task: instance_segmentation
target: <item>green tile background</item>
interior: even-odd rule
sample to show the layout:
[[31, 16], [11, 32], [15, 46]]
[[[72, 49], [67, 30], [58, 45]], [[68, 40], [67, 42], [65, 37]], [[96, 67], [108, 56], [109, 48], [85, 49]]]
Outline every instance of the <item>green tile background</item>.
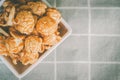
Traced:
[[55, 0], [46, 0], [51, 6], [55, 6]]
[[[2, 63], [0, 63], [0, 80], [86, 80], [90, 80], [87, 78], [91, 78], [91, 80], [120, 80], [120, 64], [120, 53], [120, 24], [120, 0], [89, 0], [90, 3], [88, 3], [88, 0], [45, 0], [47, 1], [53, 6], [60, 10], [61, 13], [63, 17], [71, 27], [73, 31], [71, 36], [68, 38], [55, 50], [57, 51], [56, 55], [54, 51], [48, 56], [35, 68], [28, 74], [24, 77], [20, 79], [16, 78], [8, 68]], [[91, 8], [89, 11], [88, 4], [90, 4]], [[57, 73], [56, 75], [56, 79], [55, 78], [55, 68]], [[89, 66], [89, 61], [91, 58], [91, 63]], [[45, 63], [43, 62], [48, 62], [47, 61], [52, 63]], [[55, 58], [56, 60], [56, 67], [55, 64]], [[93, 34], [95, 35], [90, 35], [89, 33]], [[92, 12], [91, 13], [91, 14], [88, 13]]]
[[0, 80], [18, 80], [18, 79], [6, 66], [2, 63], [0, 63]]
[[118, 64], [92, 64], [91, 75], [91, 77], [92, 75], [91, 80], [119, 80], [120, 78], [120, 65]]
[[90, 0], [91, 2], [91, 6], [94, 7], [120, 7], [120, 0]]
[[71, 36], [67, 39], [58, 47], [56, 52], [57, 52], [56, 56], [57, 54], [57, 61], [87, 61], [88, 59], [88, 37], [87, 36], [83, 37], [79, 37]]
[[105, 62], [112, 62], [110, 61], [114, 62], [112, 61], [119, 62], [120, 60], [120, 37], [92, 37], [91, 40], [92, 38], [91, 43], [91, 47], [92, 45], [91, 50], [91, 57], [92, 61], [97, 61], [102, 62], [100, 61]]
[[73, 31], [74, 34], [87, 34], [88, 32], [88, 10], [86, 9], [60, 9], [60, 13], [61, 12], [63, 17], [68, 23], [71, 27]]
[[87, 7], [87, 0], [56, 0], [56, 3], [57, 7]]
[[54, 64], [49, 64], [51, 63], [45, 64], [47, 63], [42, 63], [40, 64], [36, 67], [28, 74], [24, 77], [23, 76], [22, 80], [54, 80]]
[[96, 10], [92, 10], [91, 14], [92, 12], [91, 17], [91, 32], [95, 34], [120, 34], [120, 14], [119, 16], [120, 12], [120, 9], [111, 9], [113, 10], [109, 9], [102, 9], [98, 10], [100, 9], [94, 9]]
[[88, 65], [86, 64], [57, 64], [57, 80], [88, 80]]
[[44, 59], [42, 62], [46, 62], [49, 61], [54, 62], [55, 56], [54, 57], [55, 53], [55, 50], [53, 51], [46, 57]]

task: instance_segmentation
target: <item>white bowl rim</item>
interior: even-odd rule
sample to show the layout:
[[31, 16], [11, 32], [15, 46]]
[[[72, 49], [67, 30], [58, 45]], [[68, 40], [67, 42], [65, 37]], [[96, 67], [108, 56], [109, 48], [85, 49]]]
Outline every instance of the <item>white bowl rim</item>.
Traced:
[[[38, 60], [37, 62], [36, 62], [27, 69], [21, 74], [19, 74], [9, 62], [2, 56], [0, 56], [0, 57], [2, 61], [10, 70], [16, 77], [21, 78], [28, 74], [31, 70], [37, 66], [43, 59], [47, 56], [58, 46], [69, 36], [70, 36], [71, 32], [72, 34], [72, 29], [71, 28], [63, 18], [62, 17], [61, 22], [65, 27], [67, 29], [67, 33], [63, 36], [61, 41], [57, 44], [56, 45], [51, 47], [51, 49], [50, 49], [43, 54]], [[51, 6], [46, 0], [41, 0], [49, 6], [47, 7], [51, 7]], [[4, 1], [6, 0], [2, 0]]]

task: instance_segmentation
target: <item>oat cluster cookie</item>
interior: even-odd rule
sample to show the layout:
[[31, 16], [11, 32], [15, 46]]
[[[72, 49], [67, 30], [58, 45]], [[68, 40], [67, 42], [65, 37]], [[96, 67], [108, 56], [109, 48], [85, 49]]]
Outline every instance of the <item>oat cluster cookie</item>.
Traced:
[[60, 33], [58, 30], [58, 25], [61, 20], [61, 15], [59, 11], [54, 8], [48, 8], [45, 3], [41, 2], [43, 1], [24, 0], [17, 0], [13, 2], [10, 0], [6, 0], [3, 5], [3, 10], [0, 14], [0, 27], [2, 28], [6, 28], [9, 35], [10, 36], [5, 36], [4, 34], [0, 36], [0, 54], [3, 55], [10, 57], [14, 64], [16, 64], [19, 62], [20, 62], [24, 65], [32, 64], [36, 62], [42, 53], [43, 54], [48, 49], [59, 42], [61, 39]]

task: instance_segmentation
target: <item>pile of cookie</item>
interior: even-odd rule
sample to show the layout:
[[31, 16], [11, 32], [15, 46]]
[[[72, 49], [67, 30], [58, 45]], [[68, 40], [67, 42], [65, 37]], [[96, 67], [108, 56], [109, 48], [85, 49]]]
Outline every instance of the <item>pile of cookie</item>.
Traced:
[[22, 63], [24, 65], [32, 64], [36, 62], [42, 53], [43, 55], [45, 51], [57, 43], [61, 40], [61, 38], [58, 25], [60, 23], [61, 19], [61, 15], [59, 11], [54, 8], [48, 8], [45, 3], [44, 3], [41, 1], [27, 1], [19, 3], [15, 3], [9, 0], [6, 0], [3, 4], [2, 9], [3, 7], [3, 9], [0, 14], [0, 27], [2, 28], [6, 28], [9, 30], [7, 31], [8, 35], [7, 36], [3, 34], [4, 35], [0, 36], [0, 54], [6, 56], [10, 57], [14, 64], [17, 64], [18, 62], [18, 61]]

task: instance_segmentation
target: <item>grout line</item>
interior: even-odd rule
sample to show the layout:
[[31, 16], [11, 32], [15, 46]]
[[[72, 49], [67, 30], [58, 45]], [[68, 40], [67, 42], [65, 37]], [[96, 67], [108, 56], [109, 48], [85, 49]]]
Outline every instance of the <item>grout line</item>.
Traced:
[[88, 62], [90, 61], [68, 61], [64, 62], [60, 61], [56, 63], [59, 64], [65, 64], [63, 63], [67, 64], [65, 63], [70, 64], [79, 64], [77, 63], [84, 64], [90, 64], [88, 63], [93, 64], [120, 64], [120, 62], [108, 62], [96, 61]]
[[55, 70], [54, 75], [54, 80], [57, 80], [57, 70], [56, 66], [57, 68], [56, 59], [56, 54], [57, 50], [55, 48], [55, 52], [54, 61], [54, 72]]
[[88, 80], [91, 80], [91, 9], [90, 0], [88, 0], [88, 14], [89, 18], [87, 19], [89, 19], [88, 24], [88, 29], [89, 27], [88, 32], [89, 33], [88, 40], [88, 57], [89, 61], [88, 68], [89, 72], [88, 73]]
[[92, 64], [120, 64], [120, 62], [99, 62], [93, 61]]
[[91, 7], [91, 9], [120, 9], [120, 7]]
[[100, 37], [98, 36], [102, 37], [100, 36], [104, 37], [102, 36], [109, 37], [120, 37], [120, 34], [91, 34], [91, 36], [97, 36]]
[[88, 7], [55, 7], [58, 9], [88, 9]]
[[[89, 9], [89, 5], [88, 7], [57, 7], [57, 9]], [[92, 10], [97, 9], [120, 9], [120, 7], [91, 7]]]
[[120, 37], [120, 34], [73, 34], [75, 33], [71, 34], [71, 36], [89, 36], [102, 37]]
[[[57, 80], [57, 69], [56, 71], [57, 67], [56, 69], [57, 65], [56, 62], [56, 57], [57, 49], [55, 49], [54, 62], [54, 80]], [[55, 4], [55, 7], [57, 7], [56, 2], [56, 0], [54, 0]]]
[[72, 34], [69, 36], [88, 36], [88, 34]]
[[[88, 63], [95, 64], [120, 64], [120, 62], [111, 61], [110, 63], [110, 61], [106, 62], [102, 61], [91, 61], [93, 62], [85, 61], [57, 61], [56, 60], [56, 64], [80, 64], [78, 63], [83, 64], [90, 64]], [[47, 61], [45, 62], [41, 62], [44, 63], [55, 63], [55, 62], [49, 61], [50, 62]]]
[[84, 63], [82, 64], [86, 63], [90, 63], [87, 61], [58, 61], [55, 63], [59, 64], [64, 63], [69, 63], [67, 64], [72, 63]]
[[[57, 64], [62, 63], [90, 63], [87, 61], [56, 61]], [[41, 62], [44, 63], [56, 63], [51, 61], [52, 62], [45, 61], [47, 62]]]
[[[57, 70], [56, 57], [57, 49], [55, 49], [54, 62], [54, 80], [57, 80]], [[57, 7], [56, 2], [56, 0], [54, 0], [55, 4], [55, 7]]]
[[47, 63], [54, 63], [54, 61], [43, 61], [39, 63], [44, 63], [42, 64]]
[[91, 38], [89, 34], [88, 39], [88, 55], [89, 63], [88, 68], [89, 72], [88, 79], [91, 80], [91, 52], [90, 54], [91, 50], [90, 51], [91, 47], [90, 49], [91, 44], [90, 41], [91, 43]]
[[54, 0], [54, 7], [56, 7], [56, 0]]
[[[59, 64], [65, 64], [63, 63], [67, 64], [65, 63], [70, 64], [77, 64], [75, 63], [79, 64], [77, 63], [84, 64], [90, 64], [88, 63], [95, 64], [120, 64], [120, 62], [111, 61], [110, 63], [110, 61], [106, 62], [102, 61], [91, 61], [93, 62], [85, 61], [54, 61], [56, 62], [50, 61], [44, 61], [46, 62], [41, 62], [39, 63], [46, 64], [54, 64], [54, 63]], [[0, 62], [2, 65], [3, 63], [4, 62]], [[56, 66], [57, 65], [55, 65], [55, 66]]]
[[[57, 72], [56, 68], [57, 66], [56, 61], [56, 57], [57, 49], [55, 49], [54, 62], [54, 80], [57, 80]], [[55, 4], [55, 7], [57, 7], [56, 2], [56, 0], [54, 0]]]
[[[40, 62], [43, 63], [57, 63], [55, 64], [64, 63], [90, 63], [87, 61], [53, 61], [55, 62], [51, 61], [46, 61], [44, 62]], [[56, 55], [55, 54], [55, 56], [56, 56]]]

